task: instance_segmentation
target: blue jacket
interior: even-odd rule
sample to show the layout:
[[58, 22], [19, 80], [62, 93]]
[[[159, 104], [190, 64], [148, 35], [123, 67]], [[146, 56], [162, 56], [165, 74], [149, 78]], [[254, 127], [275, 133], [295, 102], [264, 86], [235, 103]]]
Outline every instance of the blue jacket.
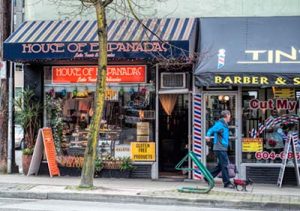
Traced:
[[215, 123], [207, 132], [207, 135], [205, 136], [214, 136], [213, 146], [213, 150], [216, 151], [226, 151], [228, 150], [229, 140], [229, 131], [228, 124], [223, 120], [225, 119], [221, 119]]

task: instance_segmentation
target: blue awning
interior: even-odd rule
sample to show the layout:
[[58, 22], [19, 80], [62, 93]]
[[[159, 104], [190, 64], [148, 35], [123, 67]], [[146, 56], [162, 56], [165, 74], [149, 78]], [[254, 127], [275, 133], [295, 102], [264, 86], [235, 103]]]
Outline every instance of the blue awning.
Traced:
[[[53, 59], [69, 59], [92, 58], [98, 58], [98, 52], [97, 21], [26, 21], [4, 42], [4, 59], [14, 61], [46, 60]], [[108, 23], [108, 56], [120, 59], [139, 59], [152, 58], [157, 56], [177, 58], [190, 56], [194, 51], [195, 45], [196, 23], [196, 19], [190, 18], [171, 18], [167, 19], [147, 19], [143, 20], [144, 24], [155, 33], [155, 35], [147, 30], [136, 20], [113, 20]]]
[[291, 16], [289, 17], [239, 17], [217, 18], [200, 18], [199, 23], [200, 32], [199, 36], [201, 55], [199, 62], [195, 70], [196, 81], [195, 82], [197, 86], [224, 86], [228, 85], [243, 86], [300, 86], [300, 16]]

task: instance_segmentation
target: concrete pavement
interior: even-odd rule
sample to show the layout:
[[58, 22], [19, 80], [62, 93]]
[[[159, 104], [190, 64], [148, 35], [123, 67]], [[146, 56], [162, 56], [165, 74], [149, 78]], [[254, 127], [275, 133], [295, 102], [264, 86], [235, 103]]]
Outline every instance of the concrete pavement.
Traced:
[[51, 178], [46, 176], [26, 176], [17, 174], [15, 175], [0, 175], [0, 197], [13, 198], [48, 199], [75, 200], [86, 201], [115, 202], [136, 203], [166, 205], [181, 205], [213, 207], [265, 210], [300, 210], [300, 189], [296, 187], [284, 187], [280, 189], [274, 185], [254, 185], [253, 192], [241, 192], [231, 189], [224, 189], [220, 183], [208, 194], [199, 194], [181, 193], [177, 191], [177, 188], [185, 186], [194, 186], [203, 187], [207, 184], [198, 182], [176, 182], [156, 181], [141, 179], [118, 179], [94, 178], [95, 190], [80, 190], [76, 187], [79, 183], [80, 177], [55, 177]]

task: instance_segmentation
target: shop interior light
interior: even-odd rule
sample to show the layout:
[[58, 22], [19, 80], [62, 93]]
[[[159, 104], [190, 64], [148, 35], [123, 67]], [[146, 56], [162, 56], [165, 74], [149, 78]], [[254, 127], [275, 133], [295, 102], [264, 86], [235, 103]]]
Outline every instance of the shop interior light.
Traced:
[[230, 97], [229, 99], [229, 96], [224, 96], [224, 101], [229, 101]]
[[223, 101], [223, 97], [225, 97], [223, 95], [219, 95], [218, 98], [219, 101]]

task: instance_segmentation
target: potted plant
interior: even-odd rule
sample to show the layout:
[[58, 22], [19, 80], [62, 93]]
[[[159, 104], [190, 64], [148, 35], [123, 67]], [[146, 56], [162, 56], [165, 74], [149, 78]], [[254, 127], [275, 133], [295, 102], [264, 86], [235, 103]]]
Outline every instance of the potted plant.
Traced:
[[131, 174], [132, 170], [136, 169], [135, 168], [132, 164], [132, 162], [130, 158], [131, 157], [126, 157], [121, 160], [120, 169], [120, 177], [125, 178], [129, 178]]
[[38, 130], [40, 126], [40, 119], [39, 119], [42, 109], [42, 105], [35, 99], [35, 95], [32, 89], [26, 88], [22, 93], [19, 98], [18, 97], [15, 101], [16, 109], [19, 111], [17, 116], [16, 117], [18, 121], [22, 126], [24, 131], [24, 146], [22, 158], [23, 174], [27, 175], [32, 156], [35, 142]]
[[95, 160], [95, 177], [99, 177], [101, 176], [101, 172], [104, 166], [104, 164], [100, 158], [98, 156]]
[[101, 177], [109, 178], [112, 177], [117, 177], [120, 167], [121, 161], [110, 156], [108, 156], [104, 158], [103, 163], [103, 168], [100, 174]]

